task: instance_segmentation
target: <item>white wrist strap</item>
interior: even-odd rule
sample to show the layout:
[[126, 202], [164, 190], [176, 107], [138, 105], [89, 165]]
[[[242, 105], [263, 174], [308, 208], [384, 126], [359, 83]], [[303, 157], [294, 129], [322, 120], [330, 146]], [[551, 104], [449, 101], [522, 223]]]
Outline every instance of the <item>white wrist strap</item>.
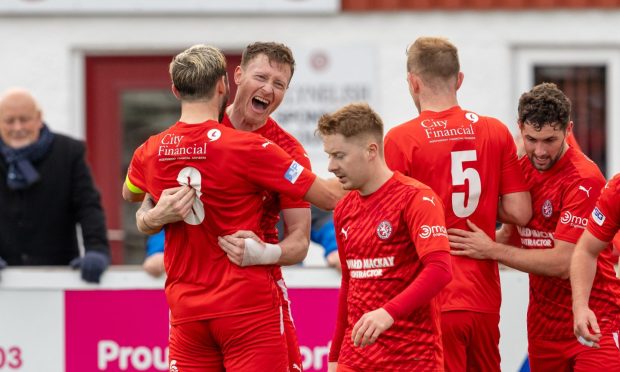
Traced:
[[266, 243], [264, 245], [250, 238], [244, 238], [245, 246], [244, 255], [240, 266], [263, 265], [276, 264], [282, 254], [282, 250], [279, 245]]

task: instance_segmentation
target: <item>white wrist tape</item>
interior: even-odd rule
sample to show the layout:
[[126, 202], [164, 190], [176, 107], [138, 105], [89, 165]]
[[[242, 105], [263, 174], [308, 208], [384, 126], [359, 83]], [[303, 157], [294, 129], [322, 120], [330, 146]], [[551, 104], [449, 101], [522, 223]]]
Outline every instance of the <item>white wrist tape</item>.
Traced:
[[276, 264], [282, 254], [282, 250], [279, 245], [266, 243], [264, 245], [250, 238], [244, 238], [245, 248], [241, 266], [263, 265]]
[[588, 347], [592, 347], [594, 346], [594, 342], [593, 341], [589, 341], [584, 338], [581, 336], [580, 336], [577, 338], [579, 343], [583, 345]]

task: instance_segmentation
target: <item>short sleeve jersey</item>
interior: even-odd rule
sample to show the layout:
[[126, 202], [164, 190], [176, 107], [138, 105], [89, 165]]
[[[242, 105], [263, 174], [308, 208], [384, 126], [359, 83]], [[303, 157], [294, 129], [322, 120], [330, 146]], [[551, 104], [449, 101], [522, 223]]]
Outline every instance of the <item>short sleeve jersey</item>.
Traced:
[[600, 240], [608, 242], [613, 240], [616, 234], [620, 229], [620, 174], [616, 174], [604, 187], [597, 203], [589, 218], [587, 226], [588, 231]]
[[151, 137], [135, 151], [128, 172], [127, 181], [129, 188], [151, 193], [157, 201], [164, 189], [181, 185], [189, 185], [195, 189], [197, 195], [190, 215], [183, 221], [166, 225], [165, 265], [167, 274], [166, 293], [174, 323], [259, 311], [278, 305], [277, 292], [268, 267], [258, 266], [242, 268], [230, 262], [217, 243], [217, 237], [241, 230], [251, 230], [261, 236], [260, 223], [263, 192], [266, 188], [295, 198], [302, 198], [315, 180], [315, 176], [285, 153], [281, 148], [259, 135], [233, 130], [212, 120], [201, 124], [187, 124], [179, 122], [160, 134]]
[[[385, 140], [385, 155], [388, 166], [429, 186], [439, 195], [445, 206], [446, 227], [469, 230], [465, 219], [470, 220], [485, 231], [490, 236], [494, 238], [499, 196], [528, 190], [518, 165], [514, 140], [505, 125], [494, 118], [481, 116], [456, 106], [442, 112], [423, 111], [419, 117], [394, 128], [387, 133]], [[498, 264], [490, 260], [477, 260], [465, 257], [452, 256], [453, 279], [440, 294], [442, 311], [462, 310], [492, 313], [499, 313], [501, 298]]]
[[[597, 166], [582, 153], [570, 147], [562, 158], [549, 170], [541, 172], [534, 168], [526, 155], [519, 161], [531, 190], [533, 217], [525, 227], [517, 227], [522, 247], [529, 249], [552, 249], [556, 239], [576, 244], [588, 224], [588, 218], [592, 212], [605, 180]], [[528, 337], [549, 340], [562, 340], [574, 338], [572, 323], [571, 285], [568, 279], [530, 274], [530, 291], [528, 313]], [[616, 329], [620, 309], [616, 300], [620, 294], [618, 281], [615, 276], [614, 264], [609, 247], [600, 255], [597, 264], [597, 270], [590, 297], [590, 305], [597, 314], [602, 332], [610, 332]]]
[[387, 371], [411, 371], [416, 359], [438, 360], [438, 367], [443, 365], [439, 319], [439, 305], [435, 298], [427, 305], [414, 310], [408, 317], [396, 321], [392, 327], [381, 334], [375, 344], [364, 348], [354, 347], [351, 340], [351, 329], [363, 314], [383, 306], [400, 293], [418, 276], [423, 267], [420, 258], [431, 252], [449, 249], [442, 204], [436, 194], [428, 187], [395, 171], [393, 177], [373, 193], [363, 197], [356, 191], [350, 193], [339, 202], [334, 213], [334, 221], [343, 271], [343, 286], [347, 292], [346, 320], [340, 323], [347, 326], [340, 346], [338, 362], [360, 370]]

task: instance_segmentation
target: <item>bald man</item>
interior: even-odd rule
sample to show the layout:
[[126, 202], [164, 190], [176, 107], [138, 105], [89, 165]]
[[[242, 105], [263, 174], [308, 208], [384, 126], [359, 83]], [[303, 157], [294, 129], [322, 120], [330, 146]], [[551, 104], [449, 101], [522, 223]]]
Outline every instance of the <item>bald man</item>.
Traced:
[[[25, 89], [13, 88], [0, 95], [0, 268], [8, 266], [57, 265], [70, 265], [75, 268], [81, 268], [81, 278], [88, 282], [98, 282], [109, 263], [109, 249], [106, 233], [105, 220], [98, 192], [95, 187], [84, 157], [85, 147], [83, 143], [63, 135], [52, 133], [42, 119], [42, 111], [33, 96]], [[76, 227], [80, 223], [86, 255], [80, 257]]]

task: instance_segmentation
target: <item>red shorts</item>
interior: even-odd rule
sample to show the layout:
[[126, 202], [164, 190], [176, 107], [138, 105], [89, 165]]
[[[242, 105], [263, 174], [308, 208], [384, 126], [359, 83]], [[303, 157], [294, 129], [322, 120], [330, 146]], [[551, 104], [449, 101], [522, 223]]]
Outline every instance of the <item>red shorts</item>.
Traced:
[[575, 338], [567, 340], [557, 341], [530, 339], [528, 348], [530, 368], [531, 372], [544, 371], [572, 371], [576, 372], [597, 371], [620, 371], [620, 352], [617, 341], [618, 333], [613, 334], [609, 333], [602, 336], [600, 343], [600, 348], [593, 348], [582, 345]]
[[302, 359], [297, 336], [291, 312], [290, 302], [286, 285], [283, 279], [279, 279], [276, 283], [279, 289], [281, 309], [282, 309], [282, 318], [284, 330], [284, 334], [288, 351], [288, 359], [289, 371], [294, 372], [299, 371], [303, 371], [302, 363]]
[[499, 340], [500, 336], [499, 329], [499, 314], [483, 313], [468, 311], [447, 311], [441, 313], [442, 340], [443, 342], [445, 371], [450, 372], [476, 371], [487, 372], [500, 372], [500, 365]]
[[173, 366], [176, 366], [178, 371], [186, 372], [211, 371], [244, 372], [269, 371], [288, 372], [286, 343], [281, 330], [281, 309], [277, 307], [269, 310], [254, 313], [189, 322], [171, 326], [169, 344], [170, 371], [174, 371]]

